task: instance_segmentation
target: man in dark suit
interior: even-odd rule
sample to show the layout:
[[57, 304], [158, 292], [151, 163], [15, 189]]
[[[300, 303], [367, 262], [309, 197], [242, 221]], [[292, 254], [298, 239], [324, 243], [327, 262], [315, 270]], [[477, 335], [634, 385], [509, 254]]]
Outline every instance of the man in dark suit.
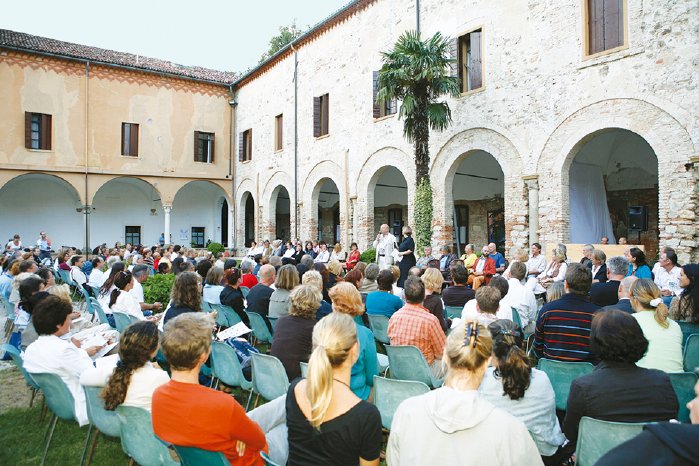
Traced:
[[589, 268], [592, 268], [592, 257], [594, 248], [591, 244], [587, 244], [583, 246], [583, 256], [579, 262]]
[[634, 276], [630, 276], [624, 278], [620, 283], [618, 289], [618, 301], [616, 304], [604, 306], [601, 310], [606, 311], [612, 309], [616, 309], [624, 311], [632, 315], [635, 312], [631, 305], [629, 292], [632, 285], [638, 278]]
[[624, 256], [616, 256], [611, 258], [607, 262], [607, 273], [608, 281], [603, 283], [597, 283], [593, 284], [590, 290], [590, 298], [591, 302], [601, 307], [617, 304], [618, 300], [618, 290], [620, 282], [628, 272], [629, 262]]

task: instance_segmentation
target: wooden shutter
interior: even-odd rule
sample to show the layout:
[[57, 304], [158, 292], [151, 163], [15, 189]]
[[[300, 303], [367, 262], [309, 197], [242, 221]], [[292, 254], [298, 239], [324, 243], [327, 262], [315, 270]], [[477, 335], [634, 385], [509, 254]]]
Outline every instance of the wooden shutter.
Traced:
[[139, 131], [139, 124], [130, 124], [130, 139], [129, 156], [138, 156]]
[[322, 122], [322, 134], [325, 135], [329, 133], [329, 94], [326, 94], [323, 99]]
[[199, 133], [198, 131], [194, 131], [194, 161], [199, 161], [198, 145], [199, 137]]
[[450, 64], [450, 75], [455, 78], [458, 78], [460, 74], [460, 70], [462, 66], [461, 59], [459, 55], [459, 37], [452, 39], [450, 46], [450, 57], [453, 61]]
[[321, 134], [321, 121], [320, 117], [321, 109], [321, 97], [313, 97], [313, 133], [314, 137], [319, 137]]
[[373, 118], [380, 118], [381, 116], [380, 105], [377, 101], [378, 86], [379, 72], [374, 70], [372, 75], [373, 81], [373, 92], [372, 96], [373, 96], [372, 100], [373, 106]]
[[29, 112], [25, 112], [25, 148], [30, 149], [31, 149], [31, 115], [33, 115]]
[[604, 35], [604, 51], [618, 47], [623, 44], [623, 32], [621, 24], [623, 23], [623, 5], [621, 4], [622, 0], [606, 0], [604, 3], [604, 19], [603, 23]]
[[51, 129], [52, 121], [52, 115], [42, 114], [41, 119], [41, 133], [40, 148], [44, 150], [51, 150], [52, 144], [51, 136], [52, 132], [52, 127]]
[[281, 150], [283, 147], [283, 114], [279, 114], [275, 119], [276, 127], [276, 131], [275, 150]]
[[122, 123], [121, 126], [121, 155], [128, 155], [126, 151], [125, 143], [126, 141], [125, 139], [126, 123]]
[[210, 162], [213, 163], [215, 162], [215, 133], [211, 133], [210, 138], [210, 148], [211, 158]]
[[248, 129], [246, 133], [247, 133], [246, 148], [246, 160], [250, 161], [251, 159], [252, 161], [252, 152], [253, 146], [252, 144], [253, 140], [253, 136], [252, 129]]
[[476, 89], [482, 87], [482, 54], [481, 43], [482, 31], [476, 31], [471, 33], [470, 32], [471, 61], [469, 69], [471, 86], [469, 90]]
[[239, 136], [238, 153], [238, 158], [239, 162], [242, 162], [246, 159], [244, 158], [245, 152], [245, 133], [241, 132]]
[[604, 50], [604, 0], [588, 0], [588, 23], [589, 27], [588, 32], [588, 54], [594, 54]]

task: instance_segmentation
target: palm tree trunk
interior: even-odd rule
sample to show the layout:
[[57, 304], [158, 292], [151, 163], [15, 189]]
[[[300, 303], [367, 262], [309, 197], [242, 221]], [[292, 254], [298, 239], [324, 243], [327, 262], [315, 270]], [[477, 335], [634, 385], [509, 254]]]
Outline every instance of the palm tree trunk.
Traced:
[[419, 185], [423, 179], [428, 178], [429, 174], [429, 164], [430, 160], [429, 153], [429, 124], [427, 112], [427, 102], [419, 102], [415, 117], [414, 141], [416, 176], [416, 184]]

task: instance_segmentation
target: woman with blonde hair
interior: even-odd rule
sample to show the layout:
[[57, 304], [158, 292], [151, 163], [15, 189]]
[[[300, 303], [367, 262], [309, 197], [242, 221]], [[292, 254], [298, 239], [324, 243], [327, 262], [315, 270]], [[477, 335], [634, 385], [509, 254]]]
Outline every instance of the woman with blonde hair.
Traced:
[[562, 297], [565, 292], [565, 283], [561, 281], [557, 281], [552, 283], [549, 287], [546, 292], [546, 301], [551, 302], [556, 300]]
[[467, 321], [454, 329], [447, 338], [443, 359], [448, 369], [444, 386], [429, 393], [408, 399], [402, 402], [394, 415], [387, 450], [387, 463], [393, 465], [440, 464], [473, 465], [477, 464], [500, 465], [539, 465], [543, 464], [536, 446], [524, 424], [510, 414], [495, 407], [479, 395], [478, 390], [488, 366], [493, 350], [493, 343], [488, 327], [473, 321]]
[[639, 279], [634, 282], [629, 291], [631, 304], [636, 313], [632, 315], [639, 323], [645, 337], [649, 342], [648, 349], [644, 357], [636, 363], [640, 367], [662, 370], [666, 372], [683, 372], [682, 338], [682, 331], [678, 324], [668, 318], [669, 311], [662, 299], [659, 288], [651, 279]]
[[379, 466], [382, 438], [381, 420], [378, 408], [355, 395], [350, 388], [351, 370], [359, 354], [356, 325], [352, 318], [342, 313], [334, 312], [317, 323], [313, 331], [313, 350], [309, 359], [308, 378], [295, 380], [288, 389], [286, 404], [289, 450], [288, 465], [342, 465]]
[[511, 274], [510, 270], [513, 263], [520, 262], [526, 264], [529, 258], [529, 255], [526, 249], [522, 248], [515, 248], [510, 252], [511, 256], [511, 260], [507, 268], [502, 276], [506, 279], [511, 279]]
[[353, 393], [364, 400], [371, 399], [373, 384], [373, 377], [378, 374], [378, 363], [376, 347], [372, 331], [363, 324], [361, 317], [365, 310], [361, 295], [356, 287], [349, 283], [338, 283], [335, 287], [331, 288], [330, 295], [334, 312], [346, 314], [354, 319], [357, 330], [357, 339], [359, 343], [359, 355], [356, 363], [352, 366], [350, 386]]
[[433, 268], [427, 268], [420, 278], [425, 286], [425, 298], [422, 305], [431, 312], [434, 316], [438, 318], [443, 331], [448, 330], [448, 324], [445, 319], [444, 314], [444, 306], [441, 295], [442, 286], [444, 282], [444, 278], [439, 269]]
[[552, 283], [560, 281], [564, 281], [567, 268], [567, 250], [566, 246], [562, 244], [558, 244], [557, 248], [553, 250], [553, 257], [544, 270], [538, 276], [529, 278], [526, 286], [530, 288], [535, 294], [545, 293]]
[[299, 275], [295, 265], [287, 264], [280, 267], [277, 273], [275, 281], [275, 290], [270, 297], [268, 317], [275, 318], [279, 318], [289, 314], [289, 309], [291, 305], [290, 298], [291, 291], [299, 285]]
[[330, 261], [337, 260], [335, 261], [341, 262], [345, 262], [347, 255], [345, 251], [344, 252], [342, 246], [340, 243], [336, 243], [330, 256]]

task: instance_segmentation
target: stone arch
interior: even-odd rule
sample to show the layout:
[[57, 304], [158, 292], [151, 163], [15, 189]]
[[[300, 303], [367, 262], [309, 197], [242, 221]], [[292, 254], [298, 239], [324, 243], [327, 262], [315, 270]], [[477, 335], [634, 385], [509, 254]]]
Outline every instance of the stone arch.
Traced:
[[681, 262], [697, 256], [697, 243], [699, 233], [693, 225], [697, 215], [696, 174], [684, 167], [696, 153], [696, 148], [686, 128], [673, 116], [654, 104], [635, 98], [605, 100], [589, 105], [576, 111], [562, 121], [548, 138], [534, 165], [539, 175], [541, 192], [549, 194], [542, 197], [540, 204], [540, 232], [544, 242], [568, 241], [569, 235], [569, 173], [570, 165], [582, 146], [601, 131], [616, 129], [626, 130], [637, 134], [649, 144], [658, 159], [658, 202], [659, 210], [658, 225], [660, 242], [676, 248]]
[[235, 190], [236, 223], [235, 228], [236, 233], [235, 238], [235, 242], [241, 254], [245, 247], [246, 237], [246, 213], [245, 209], [248, 196], [251, 196], [255, 208], [254, 210], [253, 231], [255, 238], [257, 235], [256, 223], [258, 219], [256, 214], [258, 205], [256, 193], [257, 193], [257, 187], [255, 181], [251, 178], [245, 176], [238, 184]]
[[289, 199], [289, 225], [285, 228], [288, 233], [285, 239], [289, 239], [294, 233], [293, 229], [295, 222], [295, 200], [293, 197], [293, 179], [289, 173], [282, 171], [276, 171], [267, 181], [263, 189], [261, 198], [264, 203], [261, 207], [263, 214], [262, 220], [264, 225], [261, 227], [267, 236], [272, 239], [277, 236], [277, 199], [282, 188], [287, 192]]
[[[172, 200], [172, 209], [170, 219], [171, 231], [176, 233], [178, 240], [184, 242], [187, 246], [204, 247], [208, 241], [217, 242], [224, 244], [228, 243], [228, 229], [231, 203], [229, 193], [218, 183], [208, 180], [189, 180], [180, 184]], [[221, 214], [225, 208], [225, 215]]]
[[527, 241], [524, 219], [527, 211], [526, 200], [524, 196], [522, 177], [523, 165], [521, 155], [511, 140], [497, 131], [487, 128], [472, 128], [454, 135], [440, 148], [433, 160], [430, 175], [433, 186], [444, 186], [434, 195], [434, 212], [435, 224], [433, 228], [433, 242], [439, 244], [451, 244], [454, 233], [453, 214], [454, 202], [453, 195], [454, 177], [462, 162], [479, 151], [485, 152], [492, 156], [499, 165], [504, 175], [504, 199], [506, 234], [506, 244], [508, 248], [513, 245], [524, 246]]
[[[304, 240], [310, 238], [316, 238], [318, 230], [318, 205], [321, 188], [326, 180], [332, 181], [338, 190], [339, 196], [339, 206], [341, 214], [346, 208], [346, 193], [344, 188], [344, 184], [339, 176], [345, 171], [336, 163], [328, 160], [325, 160], [315, 165], [309, 172], [305, 179], [302, 192], [302, 196], [303, 202], [301, 208], [303, 212], [302, 217], [303, 221], [300, 226], [301, 230], [301, 236]], [[343, 220], [344, 215], [340, 214], [340, 224], [341, 234], [345, 235], [347, 226]]]
[[130, 176], [114, 176], [94, 175], [90, 175], [89, 180], [89, 203], [92, 204], [99, 191], [107, 184], [116, 180], [137, 180], [146, 184], [157, 193], [157, 198], [160, 199], [161, 204], [166, 204], [163, 200], [163, 194], [157, 183], [150, 179], [144, 177]]

